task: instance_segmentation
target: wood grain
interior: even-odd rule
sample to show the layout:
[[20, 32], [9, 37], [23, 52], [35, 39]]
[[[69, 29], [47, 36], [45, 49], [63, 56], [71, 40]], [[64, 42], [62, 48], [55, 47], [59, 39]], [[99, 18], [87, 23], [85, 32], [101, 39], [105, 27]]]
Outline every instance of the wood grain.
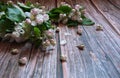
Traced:
[[[94, 26], [86, 26], [80, 25], [77, 27], [70, 27], [70, 28], [65, 25], [59, 24], [55, 26], [60, 26], [60, 32], [55, 34], [55, 38], [57, 43], [54, 50], [49, 53], [50, 54], [46, 53], [40, 51], [40, 50], [35, 48], [34, 45], [26, 46], [29, 48], [25, 48], [23, 43], [21, 44], [11, 43], [0, 41], [0, 78], [120, 78], [120, 20], [120, 0], [103, 0], [105, 1], [99, 0], [29, 0], [32, 2], [38, 2], [42, 5], [45, 5], [47, 9], [48, 10], [54, 7], [58, 7], [62, 1], [69, 3], [73, 8], [75, 4], [80, 4], [86, 7], [86, 11], [87, 11], [85, 15], [91, 19], [96, 23]], [[26, 65], [21, 67], [18, 63], [19, 58], [23, 58], [21, 57], [27, 57], [28, 61]], [[16, 55], [11, 55], [10, 51], [11, 51], [12, 48], [16, 48], [20, 49], [20, 53]], [[60, 57], [61, 55], [65, 55], [67, 56], [67, 60], [66, 62], [62, 62], [60, 61]], [[79, 50], [76, 46], [82, 44], [86, 45], [84, 50]], [[99, 24], [103, 27], [103, 31], [96, 31], [97, 24]], [[79, 29], [83, 29], [82, 36], [77, 35], [76, 32]], [[64, 45], [60, 45], [61, 40], [66, 40], [67, 44], [63, 46]], [[69, 33], [72, 35], [67, 36], [66, 37], [65, 33]], [[22, 2], [26, 2], [28, 0], [19, 0]], [[16, 0], [12, 0], [15, 1], [16, 3]], [[3, 0], [6, 1], [8, 0]]]

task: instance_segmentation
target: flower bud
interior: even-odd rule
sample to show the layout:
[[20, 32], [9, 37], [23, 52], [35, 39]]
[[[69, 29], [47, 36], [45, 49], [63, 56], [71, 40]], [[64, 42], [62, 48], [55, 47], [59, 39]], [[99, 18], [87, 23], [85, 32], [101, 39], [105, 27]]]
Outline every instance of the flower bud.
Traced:
[[82, 18], [81, 17], [76, 20], [80, 23], [82, 22]]
[[7, 4], [13, 5], [13, 1], [9, 0], [11, 1], [7, 1]]
[[41, 11], [41, 10], [37, 8], [33, 8], [31, 11], [32, 16], [33, 15], [36, 15], [40, 13]]
[[66, 24], [68, 22], [68, 18], [66, 18], [61, 22], [64, 24]]
[[56, 32], [59, 32], [60, 30], [60, 28], [58, 26], [56, 29]]
[[82, 44], [78, 46], [77, 46], [80, 50], [84, 50], [85, 46]]
[[25, 65], [27, 62], [27, 58], [25, 57], [23, 57], [19, 59], [19, 64], [21, 65]]
[[72, 9], [72, 12], [76, 12], [76, 10], [74, 9]]
[[61, 54], [60, 59], [62, 62], [66, 62], [67, 60], [67, 56], [66, 55], [62, 55]]
[[76, 4], [78, 5], [75, 5], [75, 9], [79, 11], [80, 9], [80, 5]]
[[19, 53], [19, 50], [17, 49], [12, 49], [11, 54], [15, 55]]
[[46, 46], [50, 46], [50, 44], [51, 44], [49, 40], [45, 40], [47, 41], [43, 42], [43, 45]]
[[64, 17], [63, 14], [60, 14], [59, 17], [62, 18]]
[[96, 31], [103, 31], [103, 29], [99, 24], [96, 28]]
[[25, 21], [27, 24], [31, 24], [31, 20], [27, 18]]
[[77, 32], [78, 35], [82, 35], [82, 29], [78, 29]]
[[54, 39], [50, 39], [50, 42], [53, 46], [56, 45], [56, 41]]

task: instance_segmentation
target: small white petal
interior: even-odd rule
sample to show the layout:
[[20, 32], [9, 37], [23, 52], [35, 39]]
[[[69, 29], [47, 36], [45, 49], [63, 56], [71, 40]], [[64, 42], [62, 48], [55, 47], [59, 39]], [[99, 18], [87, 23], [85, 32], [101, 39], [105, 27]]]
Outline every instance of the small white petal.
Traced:
[[30, 12], [25, 12], [26, 17], [30, 17], [31, 16]]
[[67, 42], [66, 40], [61, 40], [60, 45], [64, 46]]
[[65, 36], [70, 36], [72, 34], [65, 32], [67, 33], [64, 33]]

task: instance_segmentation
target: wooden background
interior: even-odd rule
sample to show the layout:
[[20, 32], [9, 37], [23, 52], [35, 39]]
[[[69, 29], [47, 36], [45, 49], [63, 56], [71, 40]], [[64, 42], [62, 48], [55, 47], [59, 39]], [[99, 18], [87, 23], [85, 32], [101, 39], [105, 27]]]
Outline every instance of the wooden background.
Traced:
[[[39, 50], [34, 48], [34, 45], [30, 46], [29, 47], [28, 49], [24, 50], [23, 48], [23, 44], [16, 45], [15, 43], [0, 42], [0, 78], [120, 78], [120, 0], [31, 0], [29, 1], [36, 2], [40, 2], [41, 5], [44, 5], [49, 9], [56, 7], [60, 4], [60, 2], [64, 1], [72, 5], [73, 6], [76, 4], [80, 4], [84, 6], [85, 6], [87, 11], [86, 16], [90, 18], [97, 24], [101, 24], [103, 27], [103, 31], [96, 31], [96, 25], [92, 26], [81, 26], [81, 25], [76, 28], [69, 28], [60, 24], [58, 25], [60, 28], [60, 32], [56, 34], [55, 38], [57, 42], [57, 45], [55, 46], [55, 50], [51, 51], [50, 54], [44, 53], [45, 52], [40, 52]], [[27, 57], [28, 61], [26, 65], [24, 66], [19, 66], [18, 61], [19, 58], [23, 57]], [[21, 50], [21, 52], [17, 55], [11, 55], [9, 51], [13, 48], [17, 48]], [[60, 62], [60, 55], [63, 54], [67, 56], [67, 62]], [[75, 46], [80, 44], [84, 44], [85, 46], [85, 50], [83, 51], [80, 50]], [[76, 34], [76, 30], [80, 28], [83, 30], [82, 36], [80, 36]], [[66, 39], [67, 43], [65, 46], [61, 46], [59, 42]], [[67, 36], [65, 34], [65, 33], [69, 33], [73, 35]], [[20, 1], [24, 2], [26, 1], [22, 0]], [[14, 0], [12, 1], [16, 1], [18, 0]]]

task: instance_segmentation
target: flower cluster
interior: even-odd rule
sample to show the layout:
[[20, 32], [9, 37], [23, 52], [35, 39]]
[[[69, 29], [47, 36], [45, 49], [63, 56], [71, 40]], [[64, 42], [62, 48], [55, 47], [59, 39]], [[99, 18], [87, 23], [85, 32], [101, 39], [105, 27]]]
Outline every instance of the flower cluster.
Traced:
[[[25, 39], [31, 39], [32, 42], [33, 40], [33, 42], [38, 44], [38, 43], [42, 45], [43, 45], [44, 48], [46, 48], [51, 45], [52, 45], [54, 46], [56, 42], [55, 41], [53, 38], [54, 38], [54, 33], [53, 29], [50, 28], [52, 28], [51, 25], [50, 25], [46, 23], [50, 23], [49, 19], [49, 15], [47, 14], [45, 10], [37, 8], [34, 8], [29, 11], [31, 12], [25, 12], [26, 17], [25, 21], [21, 22], [23, 23], [18, 23], [16, 27], [15, 25], [15, 31], [11, 33], [17, 37], [21, 37], [25, 38], [23, 36], [27, 35], [25, 34], [30, 35]], [[37, 39], [38, 41], [38, 42], [36, 41]], [[48, 28], [46, 27], [49, 26]], [[29, 32], [28, 30], [29, 28]]]
[[37, 26], [37, 23], [39, 25], [43, 23], [44, 22], [48, 21], [49, 19], [49, 15], [47, 14], [46, 13], [43, 9], [35, 8], [33, 8], [33, 10], [32, 8], [30, 12], [25, 12], [25, 14], [28, 18], [24, 21], [28, 24], [31, 24], [33, 26]]
[[[17, 5], [12, 2], [13, 3], [9, 2], [8, 3], [0, 4], [2, 6], [6, 8], [5, 10], [3, 7], [3, 10], [0, 6], [1, 11], [0, 9], [0, 36], [3, 38], [7, 38], [7, 41], [9, 38], [11, 42], [12, 39], [12, 42], [15, 41], [18, 43], [26, 41], [29, 41], [33, 43], [38, 47], [42, 45], [44, 48], [48, 48], [47, 47], [52, 45], [53, 47], [56, 43], [54, 39], [54, 32], [53, 27], [49, 18], [49, 16], [46, 11], [44, 6], [38, 7], [38, 6], [36, 7], [34, 6], [31, 4], [30, 7], [22, 3], [18, 3], [18, 5]], [[8, 24], [7, 24], [4, 22], [8, 22]], [[32, 5], [32, 8], [31, 6]]]
[[65, 2], [61, 2], [61, 5], [59, 7], [51, 9], [50, 11], [46, 11], [45, 8], [45, 6], [41, 6], [37, 3], [38, 4], [27, 3], [29, 4], [19, 3], [15, 4], [11, 1], [6, 2], [8, 3], [2, 3], [0, 2], [0, 37], [3, 38], [9, 38], [11, 42], [12, 41], [20, 42], [29, 41], [37, 45], [38, 46], [42, 45], [46, 48], [52, 45], [53, 47], [56, 43], [54, 39], [54, 32], [53, 27], [51, 23], [52, 21], [53, 23], [56, 22], [66, 24], [68, 26], [78, 26], [79, 24], [86, 25], [91, 25], [95, 23], [93, 22], [84, 15], [85, 11], [85, 10], [82, 6], [77, 4], [74, 8], [70, 7], [72, 6], [70, 5]]
[[[83, 7], [82, 6], [77, 4], [76, 6], [75, 4], [75, 6], [71, 11], [69, 14], [64, 13], [60, 13], [59, 16], [59, 22], [63, 22], [61, 23], [66, 24], [68, 21], [70, 19], [74, 21], [78, 21], [80, 24], [82, 21], [81, 15], [82, 13], [80, 12], [83, 12]], [[72, 7], [68, 4], [64, 2], [63, 3], [62, 1], [61, 6], [67, 6], [71, 8]]]
[[93, 22], [84, 15], [86, 10], [85, 11], [84, 7], [78, 4], [73, 7], [75, 8], [73, 8], [68, 4], [65, 2], [61, 2], [61, 4], [58, 8], [54, 8], [50, 11], [49, 15], [51, 20], [53, 20], [55, 22], [66, 24], [68, 26], [78, 26], [79, 24], [86, 25], [91, 25], [95, 23]]

